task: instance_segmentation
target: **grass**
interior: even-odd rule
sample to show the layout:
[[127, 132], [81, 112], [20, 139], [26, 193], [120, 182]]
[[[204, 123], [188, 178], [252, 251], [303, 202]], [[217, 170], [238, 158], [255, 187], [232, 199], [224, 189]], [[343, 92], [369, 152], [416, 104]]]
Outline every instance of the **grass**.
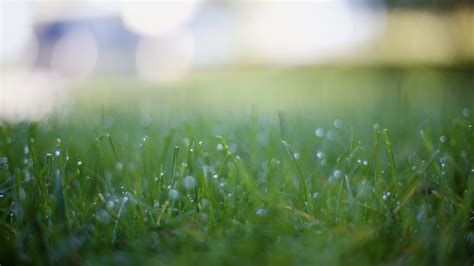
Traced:
[[[153, 91], [145, 88], [139, 95], [131, 93], [128, 87], [138, 83], [127, 83], [112, 94], [110, 88], [100, 88], [113, 82], [97, 81], [87, 87], [96, 89], [93, 95], [109, 95], [106, 103], [98, 103], [87, 92], [78, 96], [72, 112], [56, 115], [38, 123], [3, 123], [0, 128], [0, 259], [1, 265], [22, 264], [62, 264], [233, 265], [251, 264], [282, 265], [371, 265], [376, 264], [439, 265], [472, 265], [474, 250], [474, 132], [472, 127], [473, 85], [469, 72], [442, 70], [357, 70], [303, 70], [293, 71], [259, 71], [232, 73], [224, 72], [212, 77], [199, 75], [176, 90]], [[317, 128], [323, 128], [324, 136], [315, 136]], [[401, 76], [404, 86], [393, 85]], [[216, 89], [224, 84], [229, 90]]]

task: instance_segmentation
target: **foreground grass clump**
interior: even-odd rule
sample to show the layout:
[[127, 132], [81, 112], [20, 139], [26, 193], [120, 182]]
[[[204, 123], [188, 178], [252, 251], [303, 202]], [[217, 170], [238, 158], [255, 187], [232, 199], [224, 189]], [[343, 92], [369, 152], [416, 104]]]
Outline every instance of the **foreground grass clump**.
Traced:
[[67, 123], [53, 121], [43, 124], [1, 125], [0, 152], [0, 256], [2, 264], [41, 264], [64, 263], [87, 264], [116, 263], [232, 265], [251, 264], [282, 265], [372, 264], [376, 263], [424, 265], [469, 264], [473, 261], [474, 245], [473, 203], [474, 197], [474, 134], [468, 108], [463, 113], [420, 128], [406, 120], [409, 133], [402, 134], [402, 128], [387, 129], [376, 124], [371, 128], [349, 126], [349, 121], [339, 119], [320, 128], [300, 117], [281, 113], [275, 119], [257, 116], [255, 112], [246, 118], [220, 120], [216, 119], [167, 122], [159, 120], [155, 126], [140, 125], [138, 117], [115, 116], [115, 126], [111, 127], [110, 116], [103, 115], [98, 125], [76, 121]]
[[173, 265], [380, 265], [471, 265], [474, 260], [474, 151], [472, 69], [463, 67], [453, 69], [384, 69], [347, 69], [243, 70], [199, 75], [179, 86], [158, 91], [152, 86], [131, 81], [97, 80], [77, 91], [77, 102], [68, 102], [66, 110], [39, 123], [0, 124], [0, 264]]

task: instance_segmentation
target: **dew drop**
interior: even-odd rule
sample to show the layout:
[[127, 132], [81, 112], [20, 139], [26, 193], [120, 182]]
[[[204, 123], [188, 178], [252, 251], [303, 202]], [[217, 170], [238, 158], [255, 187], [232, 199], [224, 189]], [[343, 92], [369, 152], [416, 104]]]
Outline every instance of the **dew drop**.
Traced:
[[333, 176], [337, 179], [341, 177], [343, 173], [341, 170], [336, 170], [333, 172]]
[[316, 155], [317, 158], [321, 160], [325, 158], [325, 154], [323, 152], [319, 151], [318, 151]]
[[445, 143], [447, 139], [446, 136], [442, 135], [442, 137], [441, 135], [439, 139], [441, 143]]
[[129, 198], [126, 196], [125, 195], [122, 199], [122, 204], [126, 204], [124, 203], [128, 202]]
[[320, 138], [323, 138], [325, 134], [325, 132], [323, 128], [319, 128], [315, 130], [315, 135]]
[[330, 130], [329, 130], [327, 134], [327, 138], [331, 140], [335, 140], [336, 138], [336, 132], [332, 129]]
[[25, 155], [28, 155], [29, 153], [29, 149], [28, 145], [25, 145], [24, 150], [23, 150]]
[[183, 182], [183, 186], [185, 189], [190, 190], [194, 188], [195, 188], [196, 184], [196, 180], [195, 177], [189, 175], [189, 176], [184, 177]]
[[384, 192], [382, 196], [382, 198], [385, 202], [391, 195], [391, 192]]
[[468, 108], [464, 108], [462, 111], [463, 116], [466, 117], [466, 118], [470, 116], [470, 109]]
[[179, 195], [179, 192], [177, 190], [173, 189], [169, 189], [168, 194], [169, 198], [172, 200], [174, 200], [178, 199]]
[[256, 215], [260, 217], [263, 217], [267, 215], [268, 211], [268, 210], [264, 208], [260, 208], [256, 210]]

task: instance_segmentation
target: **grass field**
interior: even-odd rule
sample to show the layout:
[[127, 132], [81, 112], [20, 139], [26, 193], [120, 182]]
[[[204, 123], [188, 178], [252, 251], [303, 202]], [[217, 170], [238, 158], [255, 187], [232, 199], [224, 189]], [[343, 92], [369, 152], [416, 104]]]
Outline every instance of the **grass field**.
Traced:
[[331, 69], [225, 70], [215, 73], [200, 73], [181, 83], [161, 89], [132, 80], [97, 80], [80, 86], [62, 111], [43, 121], [32, 123], [2, 123], [0, 129], [0, 264], [157, 265], [472, 265], [474, 258], [474, 133], [473, 126], [474, 98], [472, 69], [390, 69], [392, 68]]

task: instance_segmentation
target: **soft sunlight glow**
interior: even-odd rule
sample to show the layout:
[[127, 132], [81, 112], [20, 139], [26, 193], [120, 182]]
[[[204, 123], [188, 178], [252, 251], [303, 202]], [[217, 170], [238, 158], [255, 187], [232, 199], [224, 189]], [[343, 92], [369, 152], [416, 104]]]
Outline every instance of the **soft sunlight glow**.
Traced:
[[64, 84], [61, 80], [47, 72], [33, 71], [8, 71], [2, 73], [0, 92], [0, 121], [7, 121], [16, 122], [23, 121], [40, 120], [53, 111], [64, 98], [66, 94], [64, 88]]
[[199, 2], [195, 0], [194, 1], [173, 2], [172, 1], [166, 2], [128, 2], [124, 3], [121, 9], [121, 16], [125, 25], [128, 29], [141, 35], [154, 36], [168, 33], [182, 25], [192, 17], [198, 6]]
[[383, 27], [383, 17], [360, 7], [356, 9], [346, 0], [334, 0], [336, 1], [306, 2], [277, 2], [252, 4], [248, 16], [244, 16], [242, 22], [246, 25], [243, 33], [250, 42], [249, 46], [254, 48], [256, 53], [271, 61], [278, 63], [292, 64], [309, 63], [339, 55], [354, 49], [356, 45], [370, 40], [376, 36], [377, 31]]
[[143, 39], [139, 44], [136, 53], [136, 66], [139, 76], [145, 80], [152, 81], [159, 81], [163, 82], [176, 80], [184, 75], [188, 71], [192, 64], [194, 53], [194, 44], [192, 35], [186, 31], [181, 31], [176, 33], [158, 38]]
[[93, 72], [97, 61], [98, 51], [96, 39], [92, 33], [86, 30], [76, 30], [68, 33], [59, 40], [54, 46], [51, 58], [51, 67], [53, 71], [65, 77], [72, 78], [82, 78]]
[[11, 2], [6, 2], [2, 1], [0, 11], [0, 61], [2, 64], [13, 63], [20, 57], [21, 57], [27, 48], [31, 47], [30, 43], [36, 43], [33, 34], [33, 22], [30, 7], [25, 1]]

